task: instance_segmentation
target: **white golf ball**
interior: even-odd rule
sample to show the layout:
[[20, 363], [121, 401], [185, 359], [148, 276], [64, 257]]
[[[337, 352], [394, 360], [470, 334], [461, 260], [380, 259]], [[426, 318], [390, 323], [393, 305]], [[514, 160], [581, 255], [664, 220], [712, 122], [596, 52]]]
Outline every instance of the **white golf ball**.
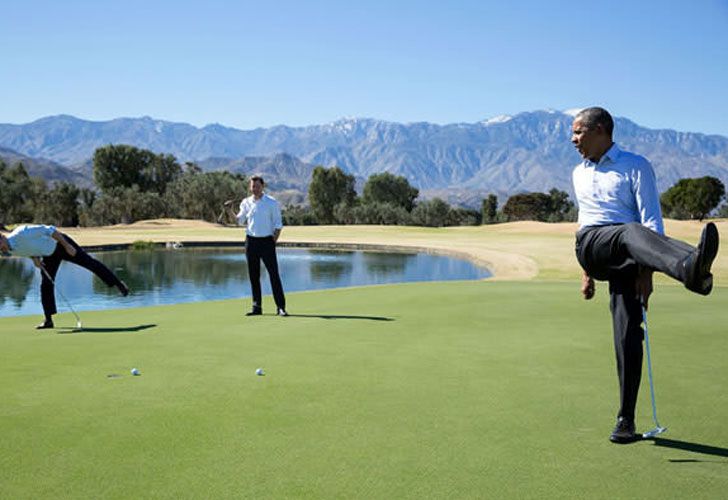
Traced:
[[261, 368], [259, 368], [255, 370], [256, 375], [260, 376], [264, 375], [264, 370]]
[[132, 368], [131, 370], [131, 374], [134, 376], [138, 376], [140, 375], [140, 371], [136, 368]]

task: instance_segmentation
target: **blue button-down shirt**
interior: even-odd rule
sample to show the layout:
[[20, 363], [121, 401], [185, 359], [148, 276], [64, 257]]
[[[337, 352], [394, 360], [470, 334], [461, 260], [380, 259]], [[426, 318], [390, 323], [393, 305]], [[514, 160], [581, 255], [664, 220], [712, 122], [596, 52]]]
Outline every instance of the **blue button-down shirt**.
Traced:
[[654, 170], [648, 160], [641, 156], [621, 150], [615, 143], [596, 163], [586, 159], [574, 168], [572, 177], [579, 210], [578, 220], [580, 227], [619, 224], [638, 222], [663, 235], [664, 228]]
[[14, 229], [7, 237], [11, 255], [26, 257], [35, 257], [50, 256], [55, 250], [58, 242], [50, 236], [57, 230], [54, 226], [40, 225], [21, 225]]

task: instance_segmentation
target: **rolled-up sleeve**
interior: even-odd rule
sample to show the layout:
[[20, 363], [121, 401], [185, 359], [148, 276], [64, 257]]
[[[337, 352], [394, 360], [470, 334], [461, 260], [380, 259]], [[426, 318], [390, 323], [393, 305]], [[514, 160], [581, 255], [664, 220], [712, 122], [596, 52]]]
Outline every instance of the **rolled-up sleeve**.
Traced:
[[246, 225], [247, 221], [247, 212], [245, 208], [245, 200], [243, 200], [240, 204], [239, 209], [239, 211], [236, 215], [237, 224], [240, 226]]
[[279, 230], [283, 228], [281, 208], [279, 203], [276, 200], [274, 203], [272, 223], [273, 221], [273, 227], [275, 230]]
[[657, 188], [656, 177], [653, 167], [646, 159], [641, 159], [635, 167], [633, 182], [635, 199], [640, 218], [640, 222], [645, 226], [660, 234], [664, 234], [664, 228], [659, 197], [659, 193]]

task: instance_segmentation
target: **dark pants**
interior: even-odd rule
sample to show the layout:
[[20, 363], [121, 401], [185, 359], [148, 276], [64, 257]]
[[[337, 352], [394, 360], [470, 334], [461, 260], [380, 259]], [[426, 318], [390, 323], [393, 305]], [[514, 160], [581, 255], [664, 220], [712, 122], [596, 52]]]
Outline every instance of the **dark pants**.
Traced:
[[634, 419], [636, 402], [641, 378], [643, 351], [642, 309], [641, 298], [637, 296], [635, 289], [639, 268], [643, 267], [662, 272], [684, 283], [686, 278], [683, 262], [696, 250], [691, 245], [659, 234], [638, 223], [582, 228], [576, 235], [576, 255], [581, 266], [593, 279], [609, 281], [610, 307], [612, 318], [617, 369], [620, 386], [620, 408], [618, 416]]
[[[76, 250], [75, 256], [70, 256], [59, 242], [53, 254], [42, 258], [42, 264], [48, 274], [54, 281], [59, 267], [62, 261], [68, 261], [80, 266], [90, 271], [100, 278], [108, 286], [120, 286], [121, 282], [117, 276], [102, 263], [91, 256], [82, 249], [76, 242], [66, 235], [65, 238]], [[45, 316], [49, 318], [57, 312], [54, 290], [54, 283], [41, 270], [41, 300]]]
[[276, 253], [276, 246], [273, 237], [258, 237], [246, 236], [246, 255], [253, 300], [253, 309], [262, 309], [262, 304], [260, 278], [260, 264], [261, 258], [269, 274], [271, 286], [275, 303], [278, 309], [285, 309], [285, 297], [279, 274]]

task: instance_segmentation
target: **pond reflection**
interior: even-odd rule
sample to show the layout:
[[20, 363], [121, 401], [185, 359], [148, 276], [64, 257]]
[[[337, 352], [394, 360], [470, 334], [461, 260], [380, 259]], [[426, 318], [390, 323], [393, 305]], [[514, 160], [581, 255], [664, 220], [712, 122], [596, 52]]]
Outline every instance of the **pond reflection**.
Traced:
[[309, 267], [310, 276], [313, 282], [318, 282], [339, 281], [346, 273], [351, 273], [353, 265], [349, 256], [340, 252], [320, 250], [311, 252], [311, 259]]
[[12, 303], [15, 308], [21, 308], [33, 283], [34, 275], [34, 266], [28, 266], [27, 263], [17, 259], [2, 259], [0, 262], [0, 311], [7, 301]]
[[[57, 277], [58, 287], [76, 309], [81, 310], [134, 307], [195, 301], [250, 297], [246, 260], [242, 248], [187, 248], [179, 250], [159, 249], [144, 251], [122, 251], [102, 252], [94, 254], [128, 284], [132, 292], [129, 297], [121, 298], [115, 288], [109, 288], [85, 270], [68, 263], [62, 264]], [[481, 279], [490, 276], [489, 272], [466, 261], [447, 257], [422, 254], [386, 253], [279, 248], [278, 253], [279, 267], [286, 292], [363, 285], [418, 281]], [[0, 316], [40, 313], [39, 286], [40, 278], [30, 259], [4, 258], [0, 260]], [[270, 294], [268, 276], [263, 267], [261, 279], [264, 294]], [[63, 301], [58, 307], [63, 312]]]

